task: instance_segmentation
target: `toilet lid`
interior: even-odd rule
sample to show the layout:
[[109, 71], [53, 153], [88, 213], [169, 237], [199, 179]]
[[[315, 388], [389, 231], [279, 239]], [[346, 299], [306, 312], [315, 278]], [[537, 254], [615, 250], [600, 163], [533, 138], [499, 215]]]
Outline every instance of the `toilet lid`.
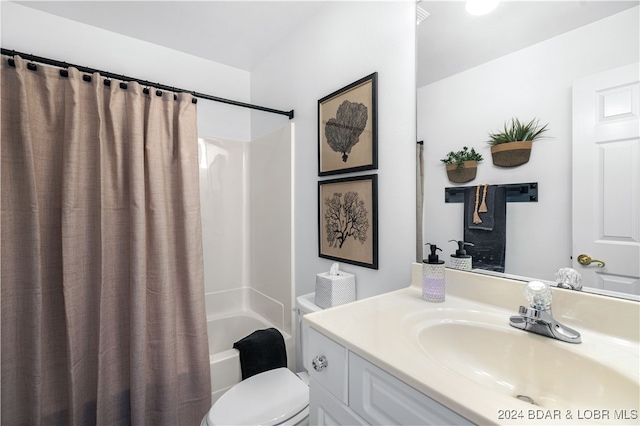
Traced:
[[309, 402], [309, 388], [300, 378], [285, 367], [267, 371], [253, 376], [232, 387], [217, 400], [207, 414], [207, 421], [209, 425], [275, 425], [283, 422], [305, 409]]

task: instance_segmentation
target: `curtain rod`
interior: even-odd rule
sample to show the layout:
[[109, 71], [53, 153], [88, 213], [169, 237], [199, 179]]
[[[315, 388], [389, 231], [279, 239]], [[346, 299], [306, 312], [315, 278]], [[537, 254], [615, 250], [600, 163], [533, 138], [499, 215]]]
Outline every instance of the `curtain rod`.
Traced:
[[87, 67], [24, 53], [2, 48], [0, 54], [10, 56], [19, 56], [26, 60], [63, 68], [73, 67], [84, 73], [98, 73], [105, 77], [123, 81], [136, 82], [144, 86], [150, 86], [164, 91], [189, 93], [194, 97], [256, 110], [282, 115], [286, 115], [290, 119], [294, 119], [294, 110], [288, 111], [284, 111], [218, 97], [193, 91], [186, 90], [148, 81]]

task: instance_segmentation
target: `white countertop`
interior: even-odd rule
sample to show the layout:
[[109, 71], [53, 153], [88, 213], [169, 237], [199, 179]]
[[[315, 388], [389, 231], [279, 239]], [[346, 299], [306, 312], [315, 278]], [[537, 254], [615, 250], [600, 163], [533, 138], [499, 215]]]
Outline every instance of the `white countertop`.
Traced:
[[[509, 317], [516, 314], [518, 307], [526, 302], [522, 293], [523, 283], [515, 281], [446, 269], [447, 295], [444, 303], [429, 303], [422, 299], [420, 283], [420, 264], [412, 264], [413, 286], [307, 315], [303, 318], [310, 326], [428, 396], [477, 424], [588, 424], [585, 413], [573, 410], [562, 412], [557, 418], [540, 419], [540, 415], [557, 416], [557, 412], [525, 403], [507, 395], [492, 391], [444, 367], [426, 356], [417, 343], [414, 319], [428, 311], [446, 318], [447, 310], [489, 312], [500, 323], [508, 323]], [[637, 381], [640, 373], [639, 334], [640, 303], [554, 289], [554, 317], [562, 323], [579, 331], [583, 336], [583, 343], [575, 345], [548, 339], [550, 345], [558, 344], [571, 346], [570, 350], [586, 352]], [[507, 409], [523, 412], [524, 418], [509, 422], [502, 415]], [[613, 351], [605, 345], [612, 339], [618, 343]], [[594, 305], [599, 307], [594, 320], [592, 310]], [[604, 410], [608, 407], [586, 407], [592, 410]], [[639, 410], [637, 406], [614, 408]], [[528, 410], [543, 410], [532, 414]], [[604, 424], [602, 419], [593, 424]], [[606, 424], [617, 423], [611, 419]], [[631, 424], [638, 424], [637, 417]]]

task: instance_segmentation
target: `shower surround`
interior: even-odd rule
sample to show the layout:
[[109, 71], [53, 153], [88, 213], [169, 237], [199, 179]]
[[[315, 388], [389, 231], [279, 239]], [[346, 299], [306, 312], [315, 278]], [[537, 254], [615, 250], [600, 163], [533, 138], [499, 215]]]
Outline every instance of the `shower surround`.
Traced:
[[293, 125], [289, 124], [250, 143], [201, 137], [199, 141], [200, 177], [206, 312], [209, 326], [212, 396], [213, 402], [231, 386], [241, 381], [238, 352], [232, 348], [233, 343], [256, 329], [274, 327], [283, 333], [287, 347], [289, 366], [293, 368], [293, 323], [292, 319], [293, 279], [292, 151]]

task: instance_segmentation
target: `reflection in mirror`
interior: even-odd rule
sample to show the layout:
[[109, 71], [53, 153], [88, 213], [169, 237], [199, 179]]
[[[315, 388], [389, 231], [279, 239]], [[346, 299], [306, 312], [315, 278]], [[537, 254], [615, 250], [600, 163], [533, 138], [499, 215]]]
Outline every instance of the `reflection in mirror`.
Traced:
[[[423, 238], [443, 247], [447, 260], [457, 247], [448, 241], [464, 238], [464, 203], [445, 203], [445, 187], [538, 182], [537, 202], [506, 203], [506, 242], [504, 273], [511, 277], [534, 278], [554, 282], [556, 270], [570, 266], [582, 274], [584, 290], [613, 295], [630, 294], [637, 299], [640, 292], [640, 214], [638, 210], [640, 203], [638, 129], [638, 79], [640, 8], [638, 1], [606, 2], [526, 2], [504, 1], [490, 15], [475, 17], [466, 14], [463, 2], [423, 1], [418, 5], [430, 14], [418, 27], [418, 83], [417, 106], [418, 140], [424, 141], [424, 190], [425, 206]], [[573, 147], [578, 131], [586, 126], [575, 124], [574, 83], [582, 87], [592, 76], [631, 65], [636, 77], [631, 89], [623, 94], [609, 89], [610, 99], [620, 98], [630, 106], [620, 114], [635, 123], [636, 135], [612, 140], [613, 152], [623, 164], [597, 179], [590, 175], [583, 187], [574, 175], [581, 162], [593, 162], [599, 169], [614, 157], [582, 160], [581, 150]], [[548, 125], [547, 138], [533, 142], [529, 162], [516, 167], [494, 166], [487, 142], [489, 133], [501, 129], [513, 116], [527, 122], [535, 118]], [[603, 225], [580, 225], [576, 218], [591, 212], [603, 212], [608, 182], [617, 182], [616, 188], [609, 193], [630, 212], [595, 220], [620, 224], [612, 234], [601, 239], [610, 239], [631, 250], [626, 255], [615, 252], [606, 258], [595, 249], [576, 246], [579, 237], [602, 229]], [[473, 181], [460, 184], [449, 182], [442, 159], [449, 152], [463, 146], [472, 147], [484, 156]], [[600, 268], [595, 264], [584, 266], [576, 262], [581, 253], [606, 262], [606, 267]], [[590, 207], [574, 208], [587, 194], [596, 195]], [[629, 267], [622, 273], [616, 273], [616, 264], [624, 264]], [[610, 121], [618, 123], [618, 116], [612, 116]]]

